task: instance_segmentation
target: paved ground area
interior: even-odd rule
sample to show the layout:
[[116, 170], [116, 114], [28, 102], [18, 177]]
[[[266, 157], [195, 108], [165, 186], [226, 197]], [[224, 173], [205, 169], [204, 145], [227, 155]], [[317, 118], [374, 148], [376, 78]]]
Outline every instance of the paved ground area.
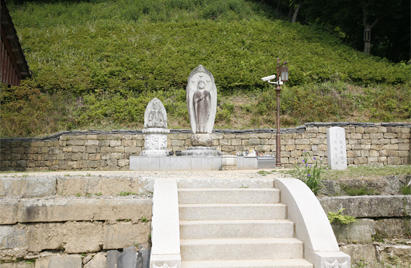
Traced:
[[[120, 175], [130, 176], [149, 177], [158, 177], [181, 178], [221, 178], [234, 179], [257, 178], [277, 178], [290, 177], [289, 175], [279, 172], [275, 169], [266, 169], [264, 170], [240, 170], [218, 171], [143, 171], [58, 171], [36, 172], [4, 172], [0, 173], [0, 177], [21, 176], [39, 176], [43, 177], [48, 176], [64, 175], [77, 176], [96, 176], [103, 175], [101, 176]], [[260, 171], [267, 171], [265, 172], [257, 173]], [[286, 170], [288, 169], [281, 168], [281, 170]]]

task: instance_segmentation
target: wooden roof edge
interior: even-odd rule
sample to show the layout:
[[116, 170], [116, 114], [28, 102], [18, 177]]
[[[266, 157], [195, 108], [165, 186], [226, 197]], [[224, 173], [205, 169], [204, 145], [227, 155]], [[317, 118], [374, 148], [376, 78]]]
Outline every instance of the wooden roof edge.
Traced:
[[24, 79], [32, 76], [32, 71], [30, 70], [18, 36], [8, 9], [6, 5], [6, 0], [1, 0], [1, 26], [2, 32], [1, 36], [4, 43], [9, 43], [8, 47], [11, 47], [11, 51], [7, 51], [14, 56], [10, 57], [14, 60], [13, 64], [16, 64], [15, 69], [18, 74], [19, 78]]

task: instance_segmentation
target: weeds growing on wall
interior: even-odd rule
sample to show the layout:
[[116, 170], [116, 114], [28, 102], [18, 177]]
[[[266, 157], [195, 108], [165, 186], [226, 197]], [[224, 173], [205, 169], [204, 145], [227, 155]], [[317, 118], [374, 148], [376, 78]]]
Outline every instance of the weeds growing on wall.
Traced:
[[352, 223], [356, 221], [356, 218], [353, 216], [346, 215], [342, 215], [342, 213], [345, 209], [346, 208], [342, 208], [336, 213], [329, 211], [327, 216], [329, 220], [330, 223], [335, 223], [343, 225], [346, 225]]

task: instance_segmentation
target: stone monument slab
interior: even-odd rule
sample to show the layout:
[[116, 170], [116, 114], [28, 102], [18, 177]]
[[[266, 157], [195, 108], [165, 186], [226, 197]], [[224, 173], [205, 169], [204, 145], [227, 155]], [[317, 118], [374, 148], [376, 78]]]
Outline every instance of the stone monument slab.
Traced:
[[331, 169], [335, 169], [342, 170], [347, 169], [347, 157], [346, 148], [345, 129], [340, 127], [332, 127], [327, 130], [327, 139], [328, 165]]

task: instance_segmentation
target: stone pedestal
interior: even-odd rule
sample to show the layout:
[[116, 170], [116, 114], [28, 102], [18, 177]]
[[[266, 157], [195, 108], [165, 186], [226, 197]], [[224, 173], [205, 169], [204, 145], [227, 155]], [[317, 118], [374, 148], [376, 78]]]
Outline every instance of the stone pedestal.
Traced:
[[191, 137], [191, 142], [194, 147], [200, 146], [205, 147], [210, 147], [212, 146], [212, 142], [213, 140], [211, 134], [206, 133], [202, 133], [200, 134], [193, 134]]
[[167, 146], [167, 135], [170, 131], [169, 129], [159, 128], [146, 128], [148, 129], [143, 129], [142, 131], [145, 135], [145, 147], [143, 151], [142, 151], [140, 155], [143, 156], [166, 156], [168, 155]]
[[183, 151], [182, 152], [182, 156], [219, 156], [223, 154], [221, 152], [216, 150], [216, 148], [212, 147], [196, 146], [198, 147], [189, 147], [187, 150]]
[[223, 155], [222, 158], [222, 170], [237, 170], [237, 156], [233, 155]]

